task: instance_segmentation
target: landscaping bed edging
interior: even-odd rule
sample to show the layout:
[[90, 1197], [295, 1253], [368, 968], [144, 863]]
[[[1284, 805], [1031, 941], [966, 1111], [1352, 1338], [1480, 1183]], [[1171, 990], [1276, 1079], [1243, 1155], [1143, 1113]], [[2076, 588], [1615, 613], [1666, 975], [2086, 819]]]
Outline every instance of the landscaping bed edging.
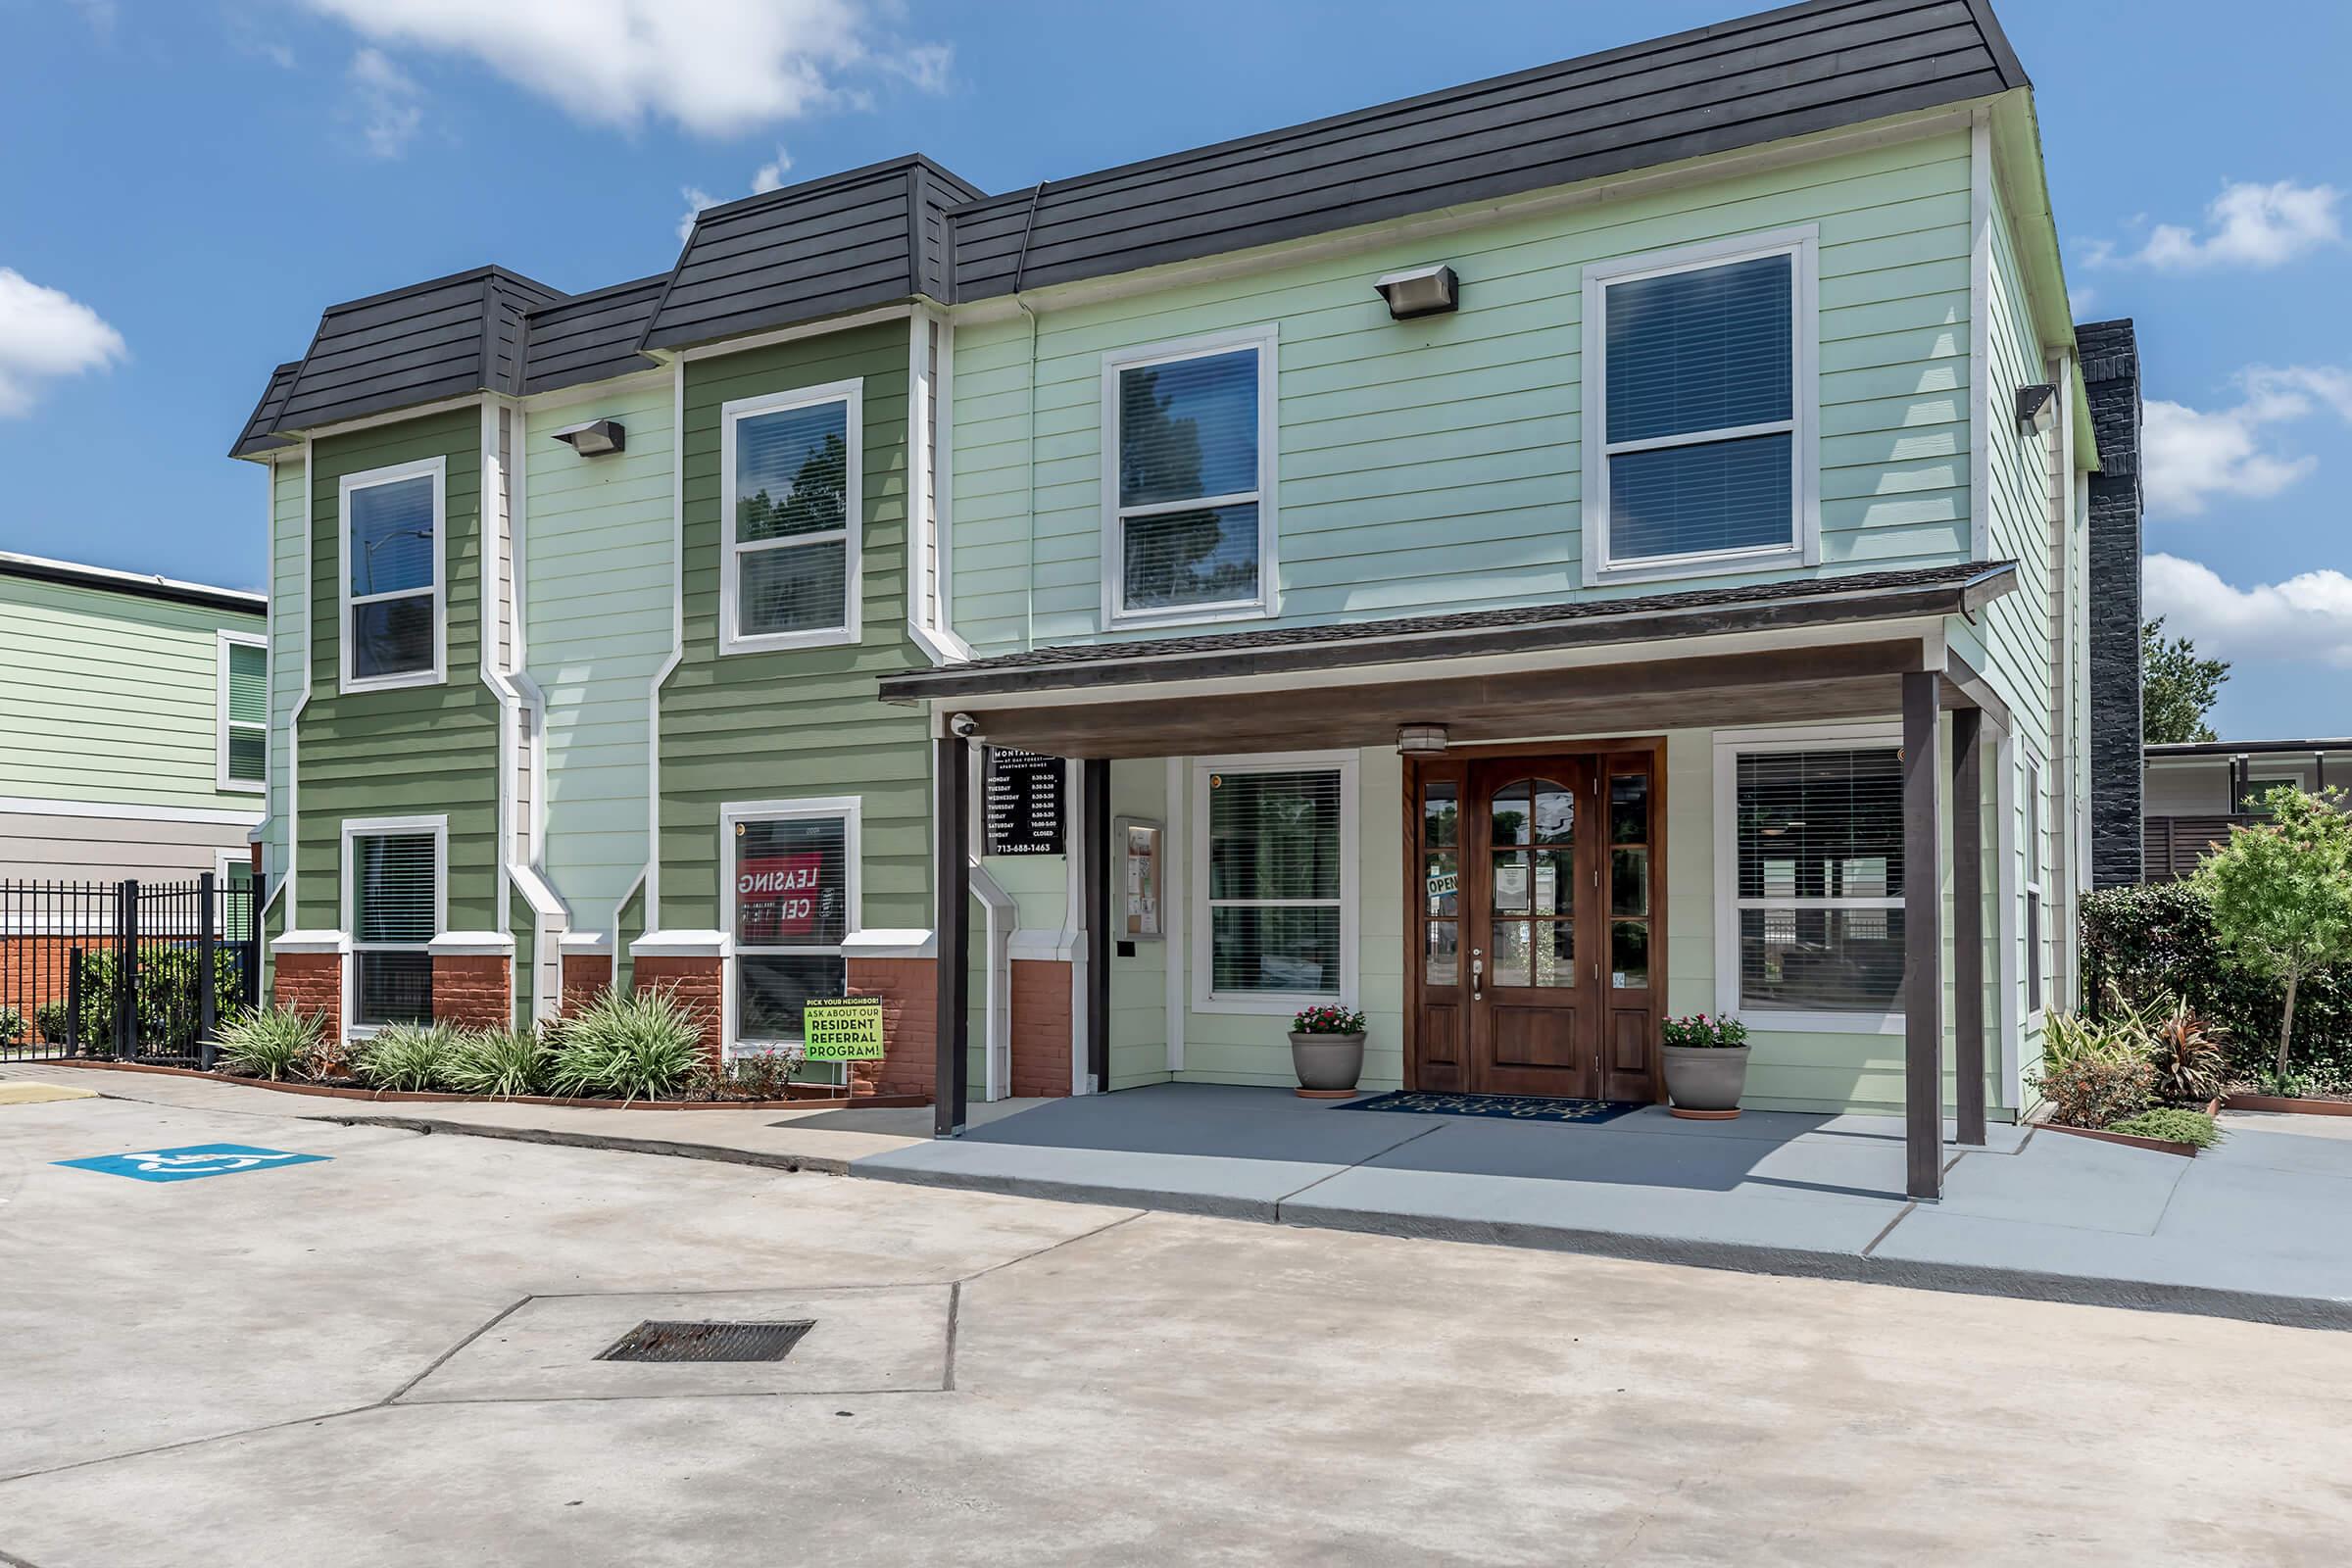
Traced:
[[[811, 1094], [780, 1100], [684, 1101], [587, 1099], [539, 1096], [471, 1096], [453, 1093], [376, 1090], [235, 1076], [208, 1070], [148, 1063], [128, 1063], [69, 1057], [50, 1059], [41, 1063], [86, 1069], [172, 1076], [305, 1096], [357, 1100], [379, 1102], [514, 1104], [613, 1110], [775, 1110], [911, 1107], [931, 1104], [929, 1097], [902, 1095], [849, 1098], [838, 1095]], [[829, 1089], [835, 1086], [811, 1085], [810, 1089]]]
[[2221, 1102], [2224, 1108], [2248, 1111], [2328, 1116], [2352, 1116], [2352, 1101], [2288, 1098], [2250, 1093], [2232, 1093], [2226, 1096]]
[[[2045, 1121], [2037, 1124], [2039, 1129], [2159, 1152], [2193, 1158], [2200, 1152], [2199, 1147], [2185, 1142], [2114, 1132], [2104, 1129], [2091, 1129], [2067, 1126]], [[2210, 1118], [2231, 1102], [2228, 1096], [2210, 1101], [2202, 1112]]]

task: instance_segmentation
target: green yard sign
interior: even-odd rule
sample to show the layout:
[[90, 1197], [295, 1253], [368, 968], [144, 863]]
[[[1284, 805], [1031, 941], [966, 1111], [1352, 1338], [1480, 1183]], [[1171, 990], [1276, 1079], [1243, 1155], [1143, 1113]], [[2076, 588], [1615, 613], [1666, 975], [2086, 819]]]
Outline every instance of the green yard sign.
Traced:
[[843, 999], [811, 1000], [805, 1004], [803, 1024], [804, 1055], [808, 1061], [834, 1061], [879, 1059], [885, 1055], [882, 998], [858, 997]]

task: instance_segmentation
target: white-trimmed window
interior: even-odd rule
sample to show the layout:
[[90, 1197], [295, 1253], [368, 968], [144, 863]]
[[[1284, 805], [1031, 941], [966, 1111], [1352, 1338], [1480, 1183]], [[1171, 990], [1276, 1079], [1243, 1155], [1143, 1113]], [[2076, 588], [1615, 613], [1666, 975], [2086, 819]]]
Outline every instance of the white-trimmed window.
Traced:
[[1716, 746], [1717, 1011], [1740, 1016], [1753, 1029], [1892, 1032], [1902, 1027], [1904, 820], [1899, 734], [1886, 727], [1855, 725], [1769, 735], [1724, 731]]
[[1312, 753], [1200, 760], [1193, 769], [1194, 992], [1196, 1007], [1210, 1011], [1283, 1013], [1320, 1003], [1353, 1005], [1356, 993], [1357, 891], [1356, 771], [1352, 753]]
[[1584, 270], [1583, 555], [1586, 582], [1691, 575], [1818, 561], [1816, 230], [1805, 226], [1596, 264]]
[[349, 692], [439, 684], [444, 679], [446, 643], [445, 458], [435, 458], [345, 475], [340, 481], [341, 599], [341, 688]]
[[740, 653], [856, 643], [860, 636], [861, 381], [847, 381], [729, 401], [721, 408], [722, 532], [721, 653]]
[[1277, 330], [1269, 325], [1106, 354], [1102, 362], [1102, 497], [1105, 621], [1112, 625], [1227, 618], [1264, 614], [1270, 604], [1275, 563], [1275, 398]]
[[748, 1052], [803, 1043], [803, 1008], [808, 1002], [846, 995], [845, 940], [860, 928], [860, 802], [856, 798], [732, 804], [721, 808], [722, 871], [728, 891], [735, 972], [728, 1036], [733, 1049]]
[[391, 1023], [428, 1021], [432, 1014], [432, 962], [429, 944], [446, 928], [447, 817], [438, 815], [346, 820], [343, 827], [343, 865], [347, 928], [351, 939], [350, 1024], [361, 1032]]
[[269, 646], [266, 638], [220, 630], [217, 635], [217, 787], [221, 790], [259, 794], [267, 788], [270, 704], [269, 683]]

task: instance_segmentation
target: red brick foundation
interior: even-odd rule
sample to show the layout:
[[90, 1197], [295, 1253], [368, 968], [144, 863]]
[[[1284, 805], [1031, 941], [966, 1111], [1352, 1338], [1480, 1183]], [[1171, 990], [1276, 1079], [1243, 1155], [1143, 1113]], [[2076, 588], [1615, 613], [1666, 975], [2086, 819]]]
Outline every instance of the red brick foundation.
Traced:
[[1015, 1098], [1065, 1097], [1072, 1093], [1072, 965], [1065, 959], [1017, 959], [1011, 962], [1010, 1077], [1009, 1094]]
[[466, 1028], [482, 1029], [506, 1027], [512, 1023], [511, 957], [505, 955], [436, 954], [432, 959], [432, 1015], [435, 1020]]
[[633, 958], [633, 986], [638, 992], [666, 989], [697, 1018], [703, 1052], [712, 1070], [720, 1069], [722, 1050], [724, 960], [714, 956], [676, 956], [642, 955]]
[[933, 1095], [936, 1081], [936, 961], [931, 958], [892, 958], [851, 957], [847, 963], [847, 988], [850, 995], [876, 995], [883, 998], [885, 1056], [881, 1061], [851, 1062], [857, 1095]]
[[308, 1016], [320, 1016], [324, 1022], [323, 1039], [332, 1042], [341, 1038], [343, 955], [332, 953], [292, 952], [273, 955], [272, 1004]]
[[561, 1013], [567, 1016], [609, 991], [613, 983], [613, 957], [606, 954], [570, 954], [563, 956]]

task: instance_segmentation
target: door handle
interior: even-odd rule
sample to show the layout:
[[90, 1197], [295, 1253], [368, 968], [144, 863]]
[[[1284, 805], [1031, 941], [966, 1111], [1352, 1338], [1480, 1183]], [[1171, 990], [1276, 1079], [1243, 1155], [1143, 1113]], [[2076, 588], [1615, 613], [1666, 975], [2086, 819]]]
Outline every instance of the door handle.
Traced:
[[1483, 971], [1483, 950], [1473, 948], [1471, 970], [1473, 986], [1473, 1001], [1481, 1000], [1481, 986]]

